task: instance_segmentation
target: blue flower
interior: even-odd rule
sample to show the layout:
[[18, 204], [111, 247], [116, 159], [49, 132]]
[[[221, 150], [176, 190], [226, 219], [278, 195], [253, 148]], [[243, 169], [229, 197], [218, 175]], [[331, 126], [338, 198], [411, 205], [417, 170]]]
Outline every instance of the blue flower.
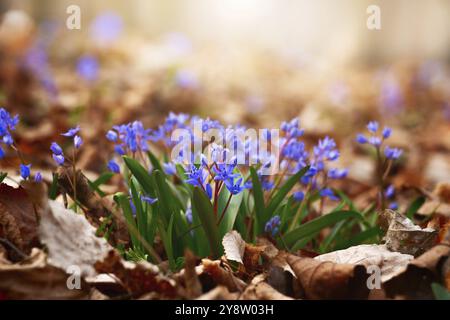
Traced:
[[388, 127], [384, 127], [383, 132], [382, 130], [382, 135], [384, 139], [388, 139], [390, 136], [392, 132], [392, 129]]
[[265, 228], [264, 229], [266, 233], [271, 233], [272, 237], [274, 237], [278, 234], [280, 225], [281, 224], [281, 220], [279, 215], [275, 215], [265, 224]]
[[65, 160], [64, 156], [62, 154], [60, 155], [53, 154], [52, 156], [54, 160], [57, 164], [57, 165], [62, 166], [64, 164]]
[[330, 199], [335, 201], [339, 200], [339, 199], [330, 188], [323, 188], [319, 193], [320, 196], [322, 197], [326, 197]]
[[298, 191], [293, 193], [293, 197], [295, 201], [299, 202], [303, 201], [304, 197], [304, 193], [302, 191]]
[[0, 159], [4, 158], [5, 154], [4, 150], [0, 147]]
[[196, 89], [198, 86], [198, 80], [196, 74], [188, 70], [178, 70], [175, 76], [175, 82], [178, 87], [185, 89]]
[[78, 126], [74, 127], [76, 128], [72, 128], [70, 129], [66, 132], [60, 135], [67, 137], [72, 137], [76, 135], [80, 130], [80, 127]]
[[118, 138], [118, 137], [117, 133], [113, 130], [109, 130], [106, 135], [106, 137], [109, 141], [116, 142]]
[[50, 150], [51, 150], [53, 154], [57, 155], [61, 155], [63, 154], [63, 150], [62, 149], [56, 142], [52, 142], [51, 147], [50, 145]]
[[116, 173], [120, 173], [120, 167], [114, 160], [110, 160], [107, 165], [108, 168], [111, 172]]
[[381, 140], [380, 138], [376, 136], [373, 136], [369, 138], [369, 143], [374, 146], [377, 147], [379, 147], [380, 146], [382, 141]]
[[83, 141], [81, 137], [77, 135], [74, 138], [74, 145], [76, 149], [79, 149], [83, 143]]
[[346, 177], [348, 173], [348, 169], [341, 169], [333, 168], [328, 171], [328, 177], [332, 179], [342, 179]]
[[385, 157], [389, 159], [394, 160], [398, 159], [402, 154], [404, 152], [400, 149], [396, 148], [391, 148], [388, 146], [386, 146], [384, 151]]
[[120, 155], [121, 155], [121, 156], [126, 154], [126, 153], [124, 149], [121, 145], [116, 145], [114, 148], [115, 152]]
[[228, 190], [231, 194], [236, 195], [243, 191], [245, 188], [242, 184], [242, 178], [239, 178], [236, 182], [235, 184], [232, 178], [224, 181], [225, 184]]
[[120, 16], [113, 12], [104, 12], [96, 16], [90, 27], [91, 36], [93, 41], [97, 43], [104, 44], [108, 44], [116, 40], [121, 34], [123, 30], [123, 21]]
[[361, 144], [363, 144], [368, 143], [368, 139], [362, 134], [358, 134], [356, 138], [356, 141]]
[[141, 195], [141, 200], [151, 205], [158, 201], [158, 199], [157, 198], [153, 198], [148, 196], [145, 196]]
[[237, 174], [233, 173], [234, 169], [235, 169], [236, 165], [232, 164], [231, 165], [223, 164], [217, 164], [217, 168], [215, 165], [213, 169], [213, 170], [216, 175], [215, 174], [214, 180], [219, 181], [225, 181], [229, 179], [233, 179], [239, 177], [239, 174]]
[[389, 209], [393, 210], [397, 210], [398, 208], [398, 203], [394, 202], [393, 202], [389, 204]]
[[377, 121], [370, 121], [367, 126], [367, 128], [370, 132], [375, 133], [377, 132], [379, 125]]
[[3, 142], [4, 144], [9, 146], [13, 144], [14, 142], [12, 136], [9, 134], [7, 134], [3, 136]]
[[38, 183], [42, 182], [42, 176], [40, 172], [36, 172], [35, 176], [34, 177], [34, 181]]
[[84, 55], [79, 58], [77, 62], [77, 66], [76, 67], [77, 73], [80, 77], [89, 82], [95, 81], [98, 77], [99, 69], [99, 65], [98, 61], [94, 56], [88, 55]]
[[165, 173], [169, 175], [175, 175], [177, 172], [176, 167], [174, 163], [168, 162], [170, 163], [163, 163], [162, 165]]
[[392, 184], [390, 185], [386, 188], [385, 193], [386, 198], [393, 198], [395, 194], [395, 188]]
[[30, 174], [30, 172], [31, 164], [27, 165], [23, 164], [20, 164], [20, 173], [21, 177], [25, 180], [29, 178]]
[[188, 178], [185, 182], [194, 186], [198, 186], [203, 185], [206, 175], [204, 172], [204, 170], [201, 166], [197, 168], [195, 165], [191, 165], [190, 170], [191, 171], [186, 172], [187, 178]]

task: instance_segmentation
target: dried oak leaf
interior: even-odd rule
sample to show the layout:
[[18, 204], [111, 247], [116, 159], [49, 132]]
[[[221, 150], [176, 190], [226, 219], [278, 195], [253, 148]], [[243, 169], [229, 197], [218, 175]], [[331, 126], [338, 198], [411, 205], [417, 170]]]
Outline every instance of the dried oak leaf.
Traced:
[[320, 255], [314, 258], [319, 261], [327, 261], [342, 264], [362, 265], [366, 267], [373, 266], [378, 266], [381, 270], [381, 282], [389, 281], [388, 280], [402, 272], [409, 262], [413, 260], [413, 255], [404, 254], [397, 252], [393, 252], [387, 249], [385, 245], [374, 245], [360, 245]]
[[41, 218], [39, 226], [39, 235], [42, 243], [46, 245], [48, 252], [48, 263], [65, 270], [72, 265], [77, 265], [81, 270], [83, 276], [95, 276], [96, 272], [93, 266], [97, 260], [101, 260], [107, 256], [109, 252], [113, 249], [104, 238], [97, 237], [95, 228], [90, 225], [83, 215], [78, 214], [71, 210], [65, 208], [61, 203], [49, 200], [47, 208], [41, 211]]
[[319, 261], [313, 258], [299, 257], [293, 255], [289, 255], [286, 260], [292, 268], [300, 285], [305, 293], [305, 297], [309, 299], [364, 299], [368, 297], [369, 291], [366, 284], [368, 275], [364, 266], [347, 264], [339, 264], [327, 261]]
[[68, 284], [70, 275], [58, 268], [48, 264], [46, 254], [35, 247], [28, 258], [19, 263], [14, 264], [0, 263], [0, 292], [4, 293], [8, 299], [87, 299], [89, 292], [89, 286], [80, 278], [81, 289], [69, 289]]
[[386, 245], [389, 250], [417, 256], [423, 253], [432, 247], [435, 243], [438, 234], [436, 230], [429, 228], [422, 229], [421, 227], [416, 225], [407, 217], [395, 211], [387, 209], [381, 215], [382, 218], [388, 222], [388, 228], [385, 237], [385, 241]]
[[450, 246], [446, 244], [439, 244], [412, 261], [407, 265], [403, 272], [383, 284], [383, 286], [388, 297], [404, 297], [414, 299], [433, 299], [433, 294], [431, 290], [431, 283], [436, 282], [445, 283], [450, 276], [449, 264], [445, 262], [448, 261], [450, 254]]
[[162, 275], [157, 267], [145, 261], [134, 263], [123, 260], [116, 251], [110, 251], [106, 258], [103, 261], [95, 263], [95, 268], [98, 273], [110, 273], [116, 276], [131, 296], [138, 297], [150, 292], [155, 292], [166, 298], [173, 298], [177, 297], [177, 291], [175, 281]]
[[214, 261], [207, 259], [202, 259], [203, 272], [208, 275], [209, 275], [212, 280], [217, 284], [226, 286], [230, 292], [240, 291], [244, 291], [243, 290], [246, 286], [245, 282], [238, 278], [233, 275], [232, 271], [221, 266], [221, 261], [216, 260]]
[[[27, 191], [21, 187], [14, 188], [5, 184], [0, 184], [0, 237], [7, 240], [25, 254], [30, 254], [32, 247], [40, 247], [38, 233], [38, 217], [32, 202], [29, 197]], [[9, 258], [14, 261], [17, 261], [24, 257], [20, 257], [12, 251], [7, 251], [10, 253]]]
[[281, 293], [267, 283], [265, 280], [266, 277], [263, 275], [258, 275], [253, 279], [251, 283], [240, 296], [238, 300], [292, 300], [292, 298], [285, 295]]

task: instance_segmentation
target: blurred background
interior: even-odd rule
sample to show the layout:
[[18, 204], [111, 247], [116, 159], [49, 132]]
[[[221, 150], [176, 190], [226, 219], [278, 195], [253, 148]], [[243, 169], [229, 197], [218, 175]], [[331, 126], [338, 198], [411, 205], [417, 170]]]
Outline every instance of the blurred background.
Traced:
[[[111, 151], [101, 138], [111, 125], [140, 119], [149, 127], [157, 126], [169, 111], [183, 112], [220, 119], [226, 123], [240, 123], [255, 127], [277, 127], [281, 121], [298, 116], [307, 132], [305, 139], [313, 141], [326, 134], [335, 137], [343, 150], [342, 163], [350, 168], [351, 178], [367, 184], [372, 176], [371, 154], [354, 144], [354, 137], [371, 118], [394, 127], [393, 144], [405, 149], [408, 160], [400, 166], [397, 184], [430, 185], [440, 181], [450, 181], [450, 2], [446, 0], [339, 0], [229, 0], [225, 1], [187, 0], [108, 0], [1, 0], [0, 5], [0, 104], [12, 112], [20, 114], [22, 121], [19, 140], [27, 155], [44, 167], [52, 165], [47, 152], [49, 143], [63, 130], [80, 122], [88, 146], [81, 151], [80, 166], [95, 172], [101, 171]], [[368, 30], [366, 8], [373, 3], [381, 8], [381, 30]], [[70, 30], [66, 27], [67, 9], [71, 4], [81, 7], [81, 30]], [[6, 159], [1, 165], [10, 167], [14, 160]]]

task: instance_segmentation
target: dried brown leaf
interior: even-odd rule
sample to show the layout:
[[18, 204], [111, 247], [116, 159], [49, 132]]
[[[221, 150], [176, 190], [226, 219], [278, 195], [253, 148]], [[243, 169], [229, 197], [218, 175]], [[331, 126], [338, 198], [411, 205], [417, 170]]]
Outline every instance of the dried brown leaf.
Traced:
[[12, 264], [8, 264], [0, 263], [0, 291], [4, 293], [8, 299], [87, 299], [89, 292], [89, 286], [80, 278], [81, 289], [69, 289], [67, 284], [70, 276], [64, 271], [47, 263], [47, 258], [44, 252], [36, 248], [31, 251], [30, 257], [20, 263]]
[[221, 262], [217, 260], [213, 261], [208, 259], [202, 259], [202, 263], [205, 273], [209, 275], [216, 284], [226, 286], [230, 292], [241, 291], [245, 288], [246, 284], [240, 279], [234, 276], [231, 270], [225, 268], [221, 266]]
[[305, 293], [306, 298], [311, 299], [366, 299], [370, 291], [367, 287], [366, 282], [368, 275], [364, 266], [347, 264], [338, 264], [327, 261], [321, 261], [311, 258], [305, 258], [289, 255], [287, 261], [292, 268], [296, 276], [298, 281]]

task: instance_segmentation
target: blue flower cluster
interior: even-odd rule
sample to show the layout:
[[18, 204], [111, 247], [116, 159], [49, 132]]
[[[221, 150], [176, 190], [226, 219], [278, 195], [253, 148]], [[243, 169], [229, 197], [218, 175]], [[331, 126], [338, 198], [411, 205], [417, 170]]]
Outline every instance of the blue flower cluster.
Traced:
[[394, 160], [399, 159], [403, 152], [401, 149], [384, 146], [384, 150], [381, 150], [382, 144], [386, 140], [390, 137], [392, 133], [392, 129], [388, 127], [384, 127], [380, 134], [378, 134], [379, 128], [379, 123], [376, 121], [370, 121], [367, 126], [370, 136], [368, 137], [363, 134], [357, 134], [356, 141], [361, 144], [369, 144], [373, 146], [377, 149], [384, 154], [387, 159]]
[[[0, 108], [0, 137], [3, 144], [7, 146], [12, 146], [14, 142], [14, 141], [12, 137], [11, 132], [15, 130], [17, 125], [19, 121], [19, 119], [18, 115], [11, 117], [11, 116], [8, 111], [7, 112], [4, 108]], [[0, 159], [4, 157], [5, 153], [4, 149], [3, 149], [0, 144]]]
[[[51, 143], [50, 150], [52, 151], [52, 155], [53, 159], [58, 166], [60, 166], [64, 165], [65, 161], [66, 160], [64, 155], [63, 150], [58, 143], [54, 142]], [[62, 134], [61, 135], [65, 137], [73, 138], [73, 142], [75, 149], [79, 149], [82, 146], [83, 142], [82, 138], [78, 135], [80, 129], [79, 125], [75, 127], [70, 129], [66, 132]]]
[[279, 215], [274, 215], [265, 225], [265, 229], [263, 230], [267, 233], [269, 233], [274, 237], [278, 234], [280, 225], [281, 224], [281, 220]]

